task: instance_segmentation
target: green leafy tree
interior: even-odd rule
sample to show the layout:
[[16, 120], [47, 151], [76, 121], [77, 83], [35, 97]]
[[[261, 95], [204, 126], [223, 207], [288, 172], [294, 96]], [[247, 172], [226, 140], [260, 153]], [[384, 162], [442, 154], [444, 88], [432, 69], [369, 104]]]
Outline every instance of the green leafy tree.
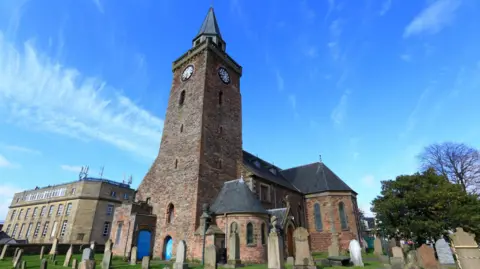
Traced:
[[477, 195], [466, 193], [461, 185], [451, 183], [443, 176], [436, 173], [434, 169], [429, 169], [424, 172], [411, 175], [402, 175], [393, 180], [383, 181], [381, 195], [374, 199], [372, 203], [372, 212], [376, 212], [376, 219], [382, 222], [378, 227], [389, 237], [413, 239], [417, 244], [421, 244], [428, 239], [434, 240], [449, 230], [453, 230], [457, 227], [462, 227], [480, 236], [480, 201]]

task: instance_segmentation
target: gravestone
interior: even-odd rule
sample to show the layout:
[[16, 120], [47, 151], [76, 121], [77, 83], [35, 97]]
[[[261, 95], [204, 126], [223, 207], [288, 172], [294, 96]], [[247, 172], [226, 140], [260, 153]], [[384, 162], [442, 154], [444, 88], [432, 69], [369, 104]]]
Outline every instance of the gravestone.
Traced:
[[234, 267], [234, 269], [237, 265], [241, 264], [240, 255], [240, 244], [239, 239], [238, 228], [237, 223], [232, 223], [231, 228], [231, 229], [228, 241], [228, 259], [227, 263], [228, 263], [230, 267]]
[[41, 262], [40, 269], [47, 269], [48, 265], [48, 263], [46, 259], [42, 259]]
[[378, 237], [376, 237], [374, 241], [374, 254], [377, 255], [383, 255], [383, 251], [381, 239]]
[[435, 247], [439, 262], [442, 265], [455, 265], [455, 262], [453, 258], [453, 254], [450, 247], [444, 238], [440, 238], [442, 239], [437, 240], [435, 244]]
[[57, 260], [56, 259], [56, 253], [49, 255], [49, 259], [53, 261]]
[[132, 246], [130, 258], [130, 263], [131, 265], [135, 265], [137, 261], [137, 248], [135, 245], [133, 248]]
[[331, 257], [339, 256], [340, 254], [340, 250], [338, 238], [338, 234], [334, 233], [333, 232], [331, 239], [331, 244], [328, 248], [328, 256]]
[[94, 260], [84, 260], [79, 263], [79, 269], [95, 269], [96, 265]]
[[50, 250], [49, 255], [57, 254], [58, 238], [56, 238], [53, 240], [52, 247]]
[[205, 248], [204, 267], [204, 269], [216, 269], [217, 267], [216, 257], [217, 257], [215, 245], [210, 245]]
[[308, 230], [302, 227], [298, 227], [294, 232], [293, 235], [295, 242], [295, 259], [294, 268], [299, 269], [316, 269], [310, 250], [309, 245], [308, 239], [309, 235]]
[[417, 250], [417, 259], [419, 263], [419, 265], [425, 269], [437, 269], [439, 268], [439, 264], [435, 257], [435, 253], [434, 249], [424, 244]]
[[349, 245], [350, 259], [352, 263], [353, 261], [354, 266], [364, 267], [364, 265], [362, 259], [362, 250], [358, 241], [354, 239], [350, 241]]
[[187, 249], [186, 244], [184, 240], [180, 240], [177, 246], [176, 255], [176, 260], [174, 264], [174, 269], [188, 269], [188, 265], [189, 264], [185, 263], [186, 253]]
[[92, 249], [88, 248], [84, 248], [86, 249], [83, 249], [81, 261], [88, 260], [93, 260], [94, 258]]
[[21, 264], [21, 269], [26, 269], [27, 268], [27, 264], [26, 261], [22, 261]]
[[68, 267], [71, 259], [73, 250], [73, 246], [71, 244], [70, 246], [66, 254], [66, 255], [63, 265], [64, 267]]
[[104, 252], [108, 250], [111, 250], [112, 248], [113, 243], [111, 239], [108, 239], [105, 244]]
[[144, 256], [142, 259], [142, 265], [141, 265], [142, 267], [140, 268], [145, 269], [150, 269], [150, 257], [148, 256]]
[[72, 262], [72, 267], [70, 268], [75, 269], [77, 269], [78, 264], [76, 263], [78, 263], [77, 259], [73, 259]]
[[420, 269], [419, 265], [418, 264], [417, 258], [417, 254], [416, 250], [411, 250], [407, 253], [406, 258], [406, 264], [404, 268], [405, 269]]
[[20, 249], [21, 248], [17, 247], [15, 248], [14, 257], [13, 255], [14, 258], [18, 256], [17, 255]]
[[478, 245], [475, 241], [475, 238], [473, 234], [470, 234], [464, 231], [463, 228], [457, 228], [455, 233], [449, 235], [452, 240], [451, 242], [455, 249], [457, 260], [460, 264], [462, 269], [475, 269], [480, 268], [480, 251]]
[[14, 257], [13, 262], [13, 267], [16, 268], [20, 268], [21, 258], [22, 260], [23, 254], [23, 249], [19, 249], [16, 256]]
[[[280, 234], [277, 233], [277, 229], [272, 228], [269, 234], [267, 247], [268, 249], [268, 269], [284, 269], [284, 260], [283, 256], [284, 252], [283, 244], [283, 240]], [[277, 217], [273, 216], [272, 215], [271, 222], [272, 227], [276, 227], [278, 222]]]
[[111, 250], [107, 249], [104, 253], [104, 254], [102, 261], [101, 266], [103, 269], [110, 269], [111, 264], [112, 260], [112, 254]]
[[45, 247], [46, 246], [42, 246], [40, 250], [40, 255], [39, 256], [40, 260], [42, 260], [44, 255]]
[[396, 246], [392, 248], [392, 257], [395, 258], [400, 259], [403, 263], [404, 261], [404, 256], [403, 251], [401, 247]]
[[5, 259], [6, 252], [7, 250], [9, 245], [7, 244], [3, 246], [2, 251], [0, 255], [0, 261]]
[[393, 257], [392, 248], [397, 246], [397, 242], [395, 238], [393, 238], [389, 240], [388, 243], [388, 247], [387, 251], [388, 251], [390, 257]]
[[363, 238], [361, 238], [362, 246], [362, 250], [363, 252], [367, 252], [368, 246], [368, 245], [365, 239]]

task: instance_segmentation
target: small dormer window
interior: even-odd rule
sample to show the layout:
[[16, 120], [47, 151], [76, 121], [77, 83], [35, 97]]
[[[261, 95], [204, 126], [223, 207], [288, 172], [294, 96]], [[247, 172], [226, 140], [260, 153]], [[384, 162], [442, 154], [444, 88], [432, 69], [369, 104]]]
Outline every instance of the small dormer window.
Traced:
[[277, 170], [274, 168], [270, 168], [269, 170], [272, 174], [276, 175], [277, 174]]
[[260, 164], [258, 160], [256, 160], [255, 162], [254, 160], [254, 165], [259, 168], [260, 168]]

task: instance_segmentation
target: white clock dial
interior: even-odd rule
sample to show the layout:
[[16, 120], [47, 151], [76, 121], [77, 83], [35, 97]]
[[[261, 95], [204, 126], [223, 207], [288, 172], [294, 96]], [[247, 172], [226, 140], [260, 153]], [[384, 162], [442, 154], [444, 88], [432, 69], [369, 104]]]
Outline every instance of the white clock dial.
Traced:
[[193, 65], [188, 65], [190, 66], [187, 66], [184, 70], [182, 74], [182, 80], [185, 81], [189, 79], [192, 75], [194, 71], [194, 69]]
[[222, 67], [220, 69], [219, 67], [218, 74], [223, 83], [228, 84], [230, 83], [230, 77], [226, 69]]

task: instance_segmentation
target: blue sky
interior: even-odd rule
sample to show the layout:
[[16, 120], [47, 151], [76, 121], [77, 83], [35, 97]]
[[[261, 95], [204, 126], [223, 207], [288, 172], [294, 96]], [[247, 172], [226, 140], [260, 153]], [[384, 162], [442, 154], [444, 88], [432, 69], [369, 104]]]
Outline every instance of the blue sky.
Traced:
[[[242, 90], [244, 149], [285, 168], [318, 161], [319, 157], [353, 188], [359, 193], [359, 203], [364, 210], [380, 191], [380, 181], [417, 170], [416, 156], [426, 144], [450, 140], [480, 146], [480, 126], [474, 122], [480, 117], [480, 35], [476, 34], [480, 25], [480, 2], [473, 0], [361, 0], [357, 1], [337, 0], [276, 0], [254, 1], [227, 0], [214, 2], [218, 22], [230, 55], [243, 66]], [[210, 5], [211, 0], [90, 0], [76, 1], [0, 0], [0, 220], [4, 217], [13, 192], [77, 179], [81, 165], [90, 165], [91, 176], [97, 176], [101, 166], [105, 166], [104, 177], [118, 181], [131, 174], [137, 187], [157, 154], [172, 77], [171, 63], [189, 48]]]

